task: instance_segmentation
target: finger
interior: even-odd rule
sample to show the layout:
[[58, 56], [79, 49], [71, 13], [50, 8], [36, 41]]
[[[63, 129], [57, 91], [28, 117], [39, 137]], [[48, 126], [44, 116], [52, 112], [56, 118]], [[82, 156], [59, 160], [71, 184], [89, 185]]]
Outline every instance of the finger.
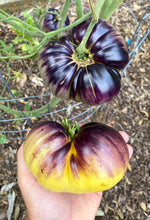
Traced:
[[129, 158], [131, 158], [133, 154], [133, 147], [132, 149], [131, 145], [127, 144], [128, 149], [129, 153]]
[[26, 138], [27, 137], [30, 131], [28, 130], [26, 134]]
[[[127, 133], [123, 131], [119, 131], [119, 132], [124, 139], [126, 143], [129, 141], [129, 137]], [[111, 127], [113, 127], [109, 124], [106, 124]]]
[[20, 187], [24, 187], [24, 186], [26, 187], [27, 185], [25, 184], [28, 184], [28, 180], [30, 180], [30, 182], [33, 180], [35, 180], [35, 178], [30, 171], [25, 162], [24, 158], [23, 149], [23, 144], [19, 149], [17, 153], [17, 169], [18, 183]]
[[[30, 175], [30, 172], [25, 162], [24, 157], [23, 148], [23, 144], [22, 144], [17, 153], [17, 168], [18, 180], [20, 180], [24, 179], [26, 175]], [[26, 136], [26, 138], [29, 133], [29, 131], [27, 131]]]
[[102, 192], [97, 192], [96, 194], [99, 198], [101, 202], [102, 196]]
[[127, 133], [123, 131], [119, 131], [119, 132], [127, 144], [128, 140], [129, 142], [129, 137]]

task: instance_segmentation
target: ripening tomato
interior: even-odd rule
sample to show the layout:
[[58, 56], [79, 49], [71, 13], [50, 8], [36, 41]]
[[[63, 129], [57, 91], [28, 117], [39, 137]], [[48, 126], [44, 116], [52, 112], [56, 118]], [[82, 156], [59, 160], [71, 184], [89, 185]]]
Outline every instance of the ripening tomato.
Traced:
[[129, 155], [127, 145], [121, 135], [113, 128], [101, 123], [87, 123], [80, 127], [79, 130], [74, 133], [74, 136], [71, 136], [65, 126], [59, 123], [52, 121], [47, 122], [41, 122], [30, 131], [24, 143], [24, 155], [25, 161], [31, 172], [38, 180], [41, 185], [47, 189], [56, 192], [84, 193], [104, 191], [112, 187], [120, 181], [124, 175], [129, 161]]

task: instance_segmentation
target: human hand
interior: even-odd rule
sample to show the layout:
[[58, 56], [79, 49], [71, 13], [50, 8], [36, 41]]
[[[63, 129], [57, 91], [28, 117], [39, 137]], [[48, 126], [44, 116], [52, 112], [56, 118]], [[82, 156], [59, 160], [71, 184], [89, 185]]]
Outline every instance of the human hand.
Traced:
[[[94, 220], [96, 212], [98, 208], [101, 201], [102, 196], [102, 192], [94, 193], [79, 194], [65, 193], [58, 193], [52, 192], [42, 187], [37, 180], [32, 174], [26, 164], [24, 160], [23, 151], [23, 144], [19, 149], [17, 155], [17, 162], [18, 182], [25, 204], [26, 204], [28, 220], [67, 220]], [[125, 132], [121, 131], [120, 133], [123, 137], [127, 144], [129, 138]], [[127, 145], [128, 147], [130, 157], [132, 156], [133, 150], [131, 146]]]

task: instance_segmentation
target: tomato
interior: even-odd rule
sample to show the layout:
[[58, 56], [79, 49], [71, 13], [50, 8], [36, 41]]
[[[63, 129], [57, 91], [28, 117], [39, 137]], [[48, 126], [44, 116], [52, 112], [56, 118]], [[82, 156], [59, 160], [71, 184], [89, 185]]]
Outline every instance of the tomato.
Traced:
[[61, 38], [57, 41], [49, 42], [40, 53], [39, 58], [39, 68], [41, 75], [44, 79], [46, 84], [55, 95], [61, 98], [66, 99], [72, 99], [76, 101], [81, 101], [84, 103], [91, 105], [98, 105], [111, 100], [115, 96], [119, 93], [121, 86], [121, 78], [119, 70], [123, 69], [128, 62], [128, 53], [124, 43], [122, 39], [111, 25], [104, 21], [100, 19], [93, 29], [91, 34], [88, 39], [85, 52], [82, 55], [78, 56], [76, 49], [82, 40], [84, 36], [88, 26], [91, 20], [89, 19], [72, 29], [71, 33], [67, 36]]
[[24, 155], [25, 161], [30, 170], [44, 188], [56, 192], [84, 193], [104, 191], [112, 187], [120, 181], [124, 175], [129, 161], [129, 155], [127, 145], [121, 135], [113, 128], [101, 123], [87, 123], [80, 127], [79, 131], [76, 131], [72, 137], [71, 136], [66, 128], [61, 124], [54, 121], [47, 122], [42, 122], [35, 126], [29, 133], [24, 143]]
[[[101, 19], [99, 19], [98, 23], [95, 25], [91, 34], [88, 39], [87, 44], [87, 48], [89, 48], [91, 53], [93, 54], [93, 58], [96, 63], [101, 63], [107, 66], [115, 68], [118, 70], [123, 69], [127, 64], [129, 60], [127, 49], [123, 40], [116, 30], [108, 23], [105, 21]], [[73, 42], [78, 45], [82, 40], [88, 27], [91, 20], [92, 19], [88, 19], [80, 24], [80, 25], [74, 27], [72, 31], [72, 34]]]
[[[58, 25], [60, 12], [57, 9], [49, 8], [48, 11], [50, 13], [46, 14], [46, 15], [41, 24], [41, 29], [45, 31], [46, 32], [48, 32], [53, 31], [58, 29]], [[70, 24], [70, 22], [68, 16], [67, 16], [64, 23], [64, 27]]]

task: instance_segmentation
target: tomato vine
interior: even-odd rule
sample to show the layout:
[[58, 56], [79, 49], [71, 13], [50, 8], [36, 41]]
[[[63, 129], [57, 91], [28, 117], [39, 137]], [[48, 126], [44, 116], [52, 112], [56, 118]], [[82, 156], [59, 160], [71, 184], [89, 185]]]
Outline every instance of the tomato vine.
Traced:
[[[83, 61], [87, 58], [89, 54], [87, 52], [86, 47], [86, 43], [92, 31], [94, 26], [98, 20], [99, 17], [108, 20], [109, 18], [119, 5], [121, 4], [122, 0], [97, 0], [97, 3], [94, 5], [92, 0], [89, 0], [89, 5], [91, 10], [84, 15], [83, 9], [82, 0], [75, 0], [77, 19], [72, 23], [64, 27], [63, 25], [71, 4], [72, 0], [65, 0], [65, 2], [60, 13], [60, 17], [58, 27], [58, 29], [47, 33], [39, 28], [40, 24], [34, 25], [31, 24], [11, 15], [0, 9], [0, 22], [4, 22], [8, 24], [13, 28], [19, 31], [20, 35], [21, 33], [23, 38], [25, 36], [30, 36], [30, 38], [34, 38], [38, 40], [39, 44], [33, 46], [33, 50], [32, 50], [27, 54], [23, 54], [15, 55], [15, 51], [10, 53], [0, 53], [0, 59], [5, 62], [5, 61], [15, 59], [27, 59], [32, 57], [36, 55], [53, 37], [58, 36], [62, 36], [62, 33], [73, 28], [90, 17], [92, 14], [92, 18], [87, 30], [80, 44], [76, 47], [76, 52]], [[48, 10], [51, 6], [52, 0], [49, 1], [47, 8], [44, 13], [42, 9], [35, 9], [36, 13], [35, 14], [38, 19], [38, 14], [43, 13], [40, 22], [41, 22], [44, 17], [48, 12]], [[3, 109], [5, 112], [20, 116], [19, 111], [14, 110], [14, 112], [9, 110], [9, 107], [3, 106], [5, 105], [0, 104], [0, 109]], [[56, 97], [49, 103], [50, 107], [54, 107], [58, 102], [61, 98]], [[30, 112], [38, 114], [46, 112], [47, 107], [45, 106], [35, 111], [37, 112]], [[33, 12], [33, 21], [36, 22], [36, 20]]]

